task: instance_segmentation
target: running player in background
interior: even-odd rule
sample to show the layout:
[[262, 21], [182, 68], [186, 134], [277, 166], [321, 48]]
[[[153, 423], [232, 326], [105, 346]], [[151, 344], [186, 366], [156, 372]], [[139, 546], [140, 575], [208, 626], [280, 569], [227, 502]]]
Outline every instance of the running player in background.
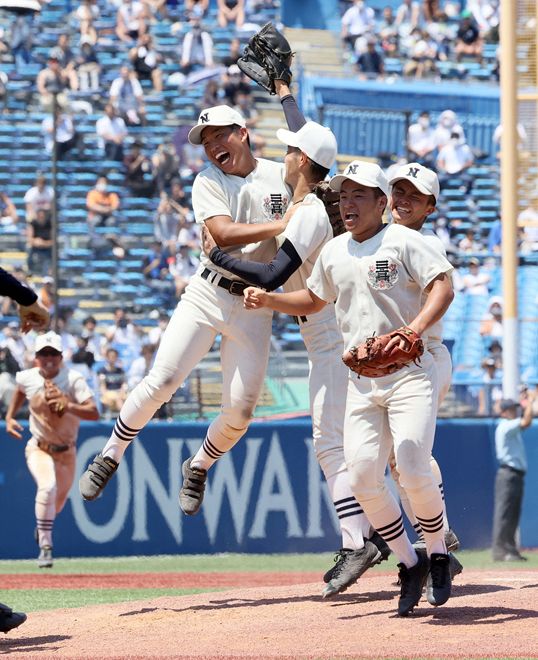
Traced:
[[[221, 413], [210, 425], [205, 440], [196, 455], [187, 459], [182, 465], [183, 483], [179, 497], [181, 509], [189, 516], [197, 513], [202, 502], [208, 470], [216, 460], [232, 448], [247, 430], [263, 385], [269, 354], [273, 312], [259, 309], [253, 316], [243, 306], [243, 294], [246, 284], [222, 268], [214, 266], [203, 253], [199, 270], [191, 279], [163, 335], [151, 370], [129, 395], [120, 412], [112, 433], [101, 454], [97, 455], [79, 481], [80, 491], [85, 500], [93, 500], [98, 496], [116, 470], [126, 449], [163, 404], [168, 402], [193, 369], [212, 347], [218, 334], [222, 335], [220, 350], [223, 385]], [[229, 248], [230, 254], [244, 260], [271, 260], [276, 251], [275, 237], [284, 230], [287, 220], [284, 216], [292, 195], [284, 181], [284, 164], [255, 158], [251, 150], [248, 131], [243, 116], [229, 106], [221, 105], [202, 110], [196, 126], [191, 129], [188, 138], [191, 144], [203, 145], [209, 164], [195, 179], [192, 192], [193, 210], [198, 223], [206, 226], [221, 246]]]
[[52, 331], [37, 337], [35, 344], [36, 367], [18, 372], [16, 376], [17, 387], [10, 402], [6, 416], [6, 431], [14, 438], [22, 440], [23, 426], [14, 418], [27, 398], [30, 412], [29, 425], [31, 436], [26, 445], [25, 454], [28, 467], [37, 485], [35, 502], [36, 538], [40, 548], [38, 563], [39, 568], [52, 568], [52, 531], [55, 518], [63, 509], [74, 478], [76, 458], [76, 440], [81, 419], [92, 421], [98, 420], [99, 414], [90, 388], [79, 372], [62, 365], [62, 341], [60, 336]]
[[[412, 363], [392, 374], [378, 378], [349, 378], [344, 430], [344, 451], [352, 489], [370, 521], [398, 558], [401, 589], [397, 614], [407, 616], [418, 603], [429, 573], [432, 579], [427, 589], [427, 600], [434, 605], [442, 605], [450, 598], [451, 584], [448, 555], [444, 538], [442, 498], [431, 472], [430, 461], [436, 418], [436, 372], [432, 356], [425, 351], [420, 364]], [[443, 315], [454, 297], [449, 274], [453, 268], [444, 257], [431, 251], [424, 240], [406, 227], [383, 224], [382, 218], [387, 202], [389, 185], [381, 169], [372, 163], [356, 160], [342, 174], [331, 178], [331, 187], [340, 193], [340, 210], [347, 232], [326, 244], [321, 251], [305, 289], [290, 293], [277, 294], [250, 287], [245, 290], [245, 306], [255, 309], [266, 306], [283, 313], [310, 316], [335, 301], [336, 316], [346, 347], [356, 346], [374, 334], [381, 335], [405, 325], [420, 335], [425, 333]], [[393, 445], [402, 486], [406, 489], [413, 510], [423, 530], [427, 550], [413, 548], [405, 530], [400, 508], [385, 484], [384, 473]], [[422, 292], [427, 292], [426, 303], [422, 303]]]
[[[338, 516], [342, 538], [342, 547], [336, 557], [336, 565], [323, 577], [328, 584], [322, 593], [326, 598], [346, 590], [372, 565], [388, 557], [390, 550], [384, 541], [371, 527], [350, 487], [343, 449], [343, 427], [348, 370], [342, 362], [343, 340], [335, 318], [334, 305], [328, 305], [323, 311], [311, 317], [295, 317], [308, 352], [310, 368], [309, 387], [314, 446], [317, 458], [326, 479], [331, 498]], [[283, 81], [277, 80], [275, 86], [285, 108], [287, 123], [296, 130], [279, 130], [276, 135], [288, 148], [285, 158], [286, 181], [293, 190], [292, 204], [294, 212], [283, 234], [279, 237], [280, 247], [272, 262], [266, 263], [241, 261], [219, 248], [208, 232], [204, 232], [204, 251], [215, 265], [225, 268], [246, 281], [271, 291], [282, 285], [285, 292], [304, 289], [320, 250], [333, 236], [333, 230], [323, 204], [312, 191], [316, 184], [324, 180], [335, 161], [337, 153], [336, 139], [330, 130], [314, 122], [305, 122], [288, 87]]]

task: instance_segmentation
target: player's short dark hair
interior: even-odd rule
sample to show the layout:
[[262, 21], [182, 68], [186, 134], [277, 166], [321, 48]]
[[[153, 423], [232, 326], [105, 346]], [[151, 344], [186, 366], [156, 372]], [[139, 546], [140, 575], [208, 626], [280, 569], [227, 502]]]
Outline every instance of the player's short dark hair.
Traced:
[[330, 170], [322, 166], [311, 159], [311, 158], [307, 157], [310, 166], [310, 170], [313, 176], [313, 178], [316, 182], [325, 180]]
[[[231, 127], [233, 132], [234, 132], [238, 129], [242, 128], [241, 126], [237, 124], [233, 124]], [[247, 143], [250, 149], [251, 145], [250, 136], [247, 129]]]

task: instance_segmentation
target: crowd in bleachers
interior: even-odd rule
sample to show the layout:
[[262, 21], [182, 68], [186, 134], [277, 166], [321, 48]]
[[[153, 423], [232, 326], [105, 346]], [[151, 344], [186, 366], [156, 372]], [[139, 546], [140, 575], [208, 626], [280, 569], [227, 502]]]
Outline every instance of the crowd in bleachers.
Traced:
[[454, 78], [499, 81], [499, 48], [499, 0], [469, 0], [465, 3], [449, 0], [402, 0], [397, 3], [383, 3], [383, 9], [377, 9], [378, 3], [372, 3], [367, 0], [350, 0], [341, 3], [342, 11], [341, 23], [344, 52], [356, 68], [360, 77], [374, 79], [389, 76], [400, 76], [411, 79], [433, 78], [437, 80]]

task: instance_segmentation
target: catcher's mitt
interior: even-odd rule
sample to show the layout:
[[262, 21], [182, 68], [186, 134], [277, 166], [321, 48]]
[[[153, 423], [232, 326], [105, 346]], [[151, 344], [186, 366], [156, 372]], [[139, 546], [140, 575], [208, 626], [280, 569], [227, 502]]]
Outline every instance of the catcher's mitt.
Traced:
[[329, 181], [320, 181], [313, 189], [314, 194], [323, 202], [333, 230], [334, 237], [338, 236], [346, 231], [345, 227], [340, 214], [339, 201], [340, 196], [339, 192], [332, 190], [329, 185]]
[[290, 69], [292, 53], [288, 40], [276, 28], [270, 21], [262, 27], [260, 31], [251, 37], [242, 55], [236, 63], [246, 75], [272, 94], [276, 94], [274, 80], [283, 80], [287, 85], [291, 83], [292, 74]]
[[60, 418], [66, 412], [69, 399], [51, 380], [47, 379], [45, 381], [45, 399], [51, 412], [57, 414]]
[[[345, 364], [360, 377], [361, 375], [371, 378], [381, 377], [395, 372], [412, 361], [417, 365], [424, 350], [422, 338], [410, 328], [405, 326], [384, 335], [370, 337], [358, 346], [354, 346], [343, 354], [342, 358]], [[406, 339], [408, 346], [405, 350], [397, 346], [387, 353], [385, 349], [389, 342], [396, 337]]]

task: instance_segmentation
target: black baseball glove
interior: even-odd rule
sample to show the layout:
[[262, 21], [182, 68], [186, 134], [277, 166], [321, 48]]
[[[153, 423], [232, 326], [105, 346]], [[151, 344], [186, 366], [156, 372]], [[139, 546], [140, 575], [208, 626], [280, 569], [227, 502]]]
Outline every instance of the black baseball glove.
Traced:
[[331, 189], [328, 181], [320, 181], [313, 189], [314, 194], [323, 202], [333, 230], [333, 234], [335, 237], [345, 232], [346, 231], [340, 212], [339, 203], [340, 193]]
[[241, 58], [237, 61], [237, 65], [246, 75], [272, 94], [276, 94], [274, 80], [282, 80], [290, 85], [292, 76], [290, 67], [293, 54], [288, 41], [276, 28], [270, 21], [262, 27], [260, 31], [251, 37]]

